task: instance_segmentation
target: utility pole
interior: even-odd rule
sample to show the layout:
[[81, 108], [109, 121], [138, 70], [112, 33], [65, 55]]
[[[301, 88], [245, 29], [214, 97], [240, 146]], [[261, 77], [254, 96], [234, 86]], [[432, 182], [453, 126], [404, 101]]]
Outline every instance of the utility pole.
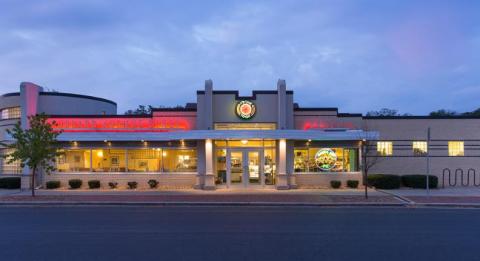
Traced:
[[428, 127], [427, 132], [427, 167], [426, 184], [426, 188], [427, 196], [431, 195], [430, 194], [429, 182], [430, 170], [430, 144], [431, 138], [430, 127]]

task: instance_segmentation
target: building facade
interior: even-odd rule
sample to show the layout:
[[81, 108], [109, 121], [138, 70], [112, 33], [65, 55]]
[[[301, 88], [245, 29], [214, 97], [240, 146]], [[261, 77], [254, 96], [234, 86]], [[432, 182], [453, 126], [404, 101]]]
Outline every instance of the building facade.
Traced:
[[[197, 91], [195, 103], [188, 103], [183, 108], [157, 108], [147, 115], [118, 115], [115, 102], [101, 98], [83, 95], [43, 91], [41, 87], [31, 83], [21, 83], [20, 92], [4, 94], [0, 98], [1, 121], [0, 134], [3, 141], [13, 142], [4, 131], [20, 120], [23, 127], [28, 128], [27, 116], [42, 113], [47, 114], [55, 129], [64, 131], [59, 135], [59, 155], [56, 160], [56, 171], [48, 175], [41, 172], [38, 185], [43, 185], [50, 180], [58, 180], [65, 189], [70, 179], [82, 179], [84, 184], [89, 180], [100, 180], [101, 186], [107, 188], [109, 183], [117, 183], [119, 188], [126, 187], [128, 182], [137, 182], [139, 188], [147, 188], [149, 179], [158, 181], [160, 187], [171, 188], [224, 189], [235, 188], [274, 188], [281, 189], [330, 187], [330, 180], [340, 180], [344, 185], [347, 180], [362, 180], [362, 153], [375, 162], [368, 173], [399, 174], [425, 174], [427, 170], [427, 155], [430, 162], [430, 174], [439, 176], [440, 184], [446, 183], [470, 186], [480, 183], [480, 119], [472, 117], [458, 117], [438, 118], [423, 116], [385, 117], [365, 117], [360, 114], [339, 113], [337, 108], [303, 108], [294, 102], [294, 93], [286, 88], [285, 81], [279, 79], [276, 90], [262, 91], [253, 91], [251, 96], [240, 96], [238, 91], [226, 91], [214, 90], [212, 80], [206, 80], [204, 90]], [[22, 176], [22, 187], [26, 188], [30, 186], [29, 170], [20, 168], [17, 164], [8, 164], [3, 160], [1, 166], [1, 176], [18, 175]], [[428, 143], [427, 131], [430, 127], [431, 136]]]

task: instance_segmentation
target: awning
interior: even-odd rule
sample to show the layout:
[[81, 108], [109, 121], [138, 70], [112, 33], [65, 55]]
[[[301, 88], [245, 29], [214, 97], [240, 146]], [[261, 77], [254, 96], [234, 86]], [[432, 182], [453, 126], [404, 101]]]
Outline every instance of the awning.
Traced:
[[138, 141], [142, 140], [149, 141], [193, 140], [203, 140], [207, 139], [224, 140], [228, 139], [232, 140], [245, 139], [270, 139], [305, 140], [330, 141], [344, 141], [367, 140], [377, 140], [379, 136], [378, 132], [374, 131], [350, 130], [333, 131], [315, 130], [193, 130], [189, 131], [163, 132], [135, 132], [131, 133], [119, 132], [97, 132], [73, 133], [67, 132], [63, 133], [58, 136], [58, 141], [102, 141], [106, 140], [111, 141]]

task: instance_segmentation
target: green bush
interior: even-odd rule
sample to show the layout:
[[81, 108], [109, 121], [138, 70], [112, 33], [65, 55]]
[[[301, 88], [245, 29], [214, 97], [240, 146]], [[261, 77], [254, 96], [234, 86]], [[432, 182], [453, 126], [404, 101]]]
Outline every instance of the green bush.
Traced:
[[150, 187], [150, 188], [154, 189], [152, 188], [156, 188], [159, 183], [157, 180], [152, 179], [148, 181], [148, 183]]
[[330, 184], [332, 188], [336, 189], [340, 188], [341, 184], [341, 181], [337, 180], [333, 180], [329, 182], [331, 183]]
[[129, 189], [136, 189], [138, 184], [136, 181], [131, 181], [133, 182], [128, 182], [127, 184]]
[[89, 188], [92, 189], [96, 189], [100, 188], [100, 181], [98, 180], [89, 180], [88, 183]]
[[[403, 175], [401, 178], [403, 186], [413, 188], [419, 188], [426, 189], [426, 175]], [[438, 184], [438, 177], [436, 176], [429, 175], [429, 187], [432, 188], [437, 188]]]
[[347, 180], [347, 187], [352, 188], [358, 188], [359, 182], [358, 180]]
[[118, 184], [117, 182], [109, 182], [108, 184], [111, 189], [113, 189], [117, 188]]
[[56, 189], [60, 187], [60, 181], [49, 181], [47, 182], [46, 183], [46, 188], [49, 189]]
[[3, 177], [5, 178], [0, 178], [0, 189], [19, 189], [21, 185], [21, 178], [19, 177]]
[[396, 189], [400, 188], [401, 180], [400, 176], [396, 175], [376, 174], [370, 174], [372, 175], [368, 175], [368, 185], [374, 187], [378, 189]]
[[68, 180], [70, 181], [68, 182], [71, 189], [77, 189], [81, 187], [83, 182], [81, 181], [83, 180], [77, 179], [70, 179], [72, 180]]

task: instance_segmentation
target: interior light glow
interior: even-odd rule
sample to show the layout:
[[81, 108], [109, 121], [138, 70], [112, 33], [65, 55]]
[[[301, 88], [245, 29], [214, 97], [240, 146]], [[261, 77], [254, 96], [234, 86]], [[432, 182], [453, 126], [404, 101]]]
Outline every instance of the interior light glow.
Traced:
[[244, 139], [240, 141], [242, 142], [241, 143], [244, 145], [246, 145], [248, 142], [248, 140]]

